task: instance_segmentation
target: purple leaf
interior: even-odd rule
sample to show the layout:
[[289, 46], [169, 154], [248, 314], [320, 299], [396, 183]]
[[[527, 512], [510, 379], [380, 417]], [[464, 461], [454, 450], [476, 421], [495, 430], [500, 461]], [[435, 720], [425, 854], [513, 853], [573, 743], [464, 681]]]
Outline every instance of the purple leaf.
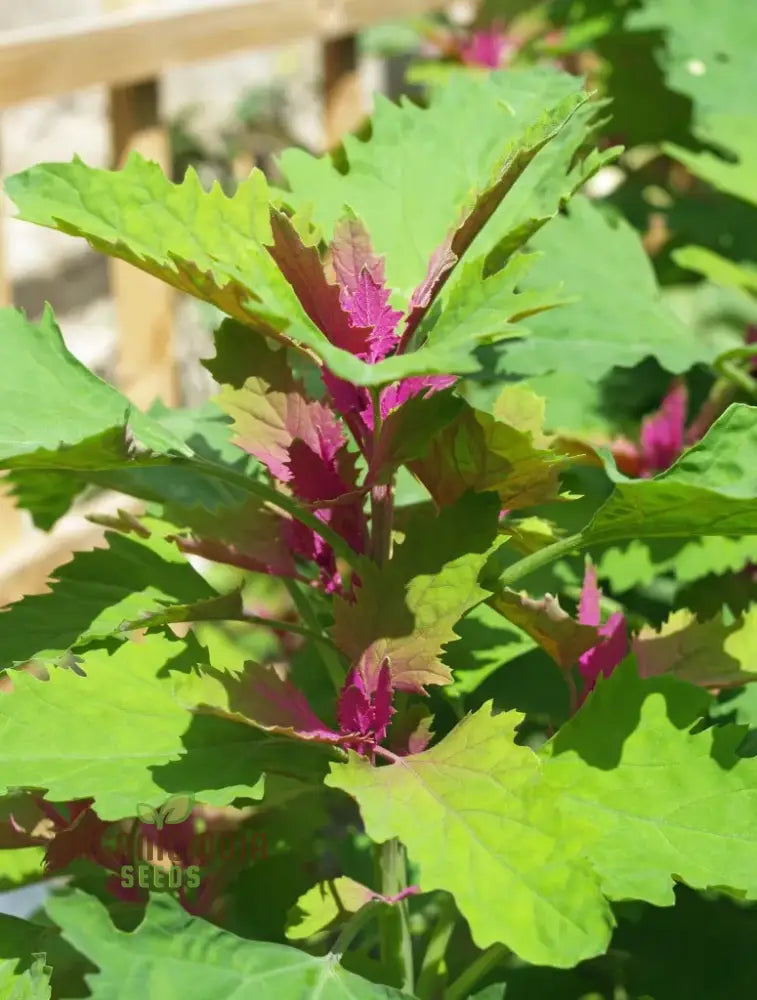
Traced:
[[463, 63], [484, 68], [496, 69], [506, 64], [510, 57], [517, 49], [517, 43], [508, 36], [493, 28], [488, 30], [476, 31], [468, 42], [461, 47], [460, 56]]
[[594, 687], [600, 675], [608, 677], [627, 655], [629, 646], [626, 622], [622, 612], [613, 612], [605, 624], [600, 624], [600, 608], [601, 592], [598, 586], [596, 569], [592, 563], [587, 560], [579, 607], [579, 620], [581, 624], [597, 627], [602, 641], [581, 655], [578, 668], [584, 683], [580, 701], [582, 702]]
[[458, 376], [450, 375], [428, 375], [409, 377], [388, 386], [381, 392], [380, 405], [382, 419], [386, 419], [389, 414], [400, 407], [410, 399], [422, 393], [426, 398], [455, 384]]
[[358, 356], [367, 355], [370, 349], [370, 330], [353, 325], [349, 316], [342, 307], [339, 286], [328, 283], [317, 248], [310, 246], [306, 248], [286, 214], [272, 210], [271, 220], [274, 242], [268, 249], [282, 273], [294, 290], [305, 312], [332, 344]]
[[676, 381], [663, 400], [659, 410], [654, 414], [643, 421], [640, 435], [641, 451], [641, 475], [647, 477], [666, 469], [677, 459], [683, 450], [688, 397], [686, 386], [683, 381]]
[[362, 738], [357, 741], [360, 752], [369, 746], [381, 743], [385, 738], [389, 722], [394, 712], [391, 674], [388, 660], [385, 660], [373, 683], [369, 687], [358, 666], [352, 669], [339, 696], [337, 712], [341, 732], [345, 736], [353, 734]]
[[332, 261], [339, 286], [351, 296], [357, 291], [359, 276], [366, 269], [375, 283], [382, 286], [385, 282], [384, 260], [373, 253], [369, 234], [360, 220], [353, 218], [345, 218], [336, 224], [331, 245]]

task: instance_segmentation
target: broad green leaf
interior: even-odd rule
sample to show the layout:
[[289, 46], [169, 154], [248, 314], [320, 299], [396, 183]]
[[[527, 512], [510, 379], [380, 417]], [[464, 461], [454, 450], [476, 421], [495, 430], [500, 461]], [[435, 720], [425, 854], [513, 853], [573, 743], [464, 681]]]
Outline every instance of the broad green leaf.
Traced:
[[680, 584], [691, 583], [712, 574], [737, 573], [750, 562], [757, 562], [757, 535], [741, 537], [704, 536], [697, 538], [664, 538], [644, 540], [636, 539], [626, 545], [609, 547], [598, 556], [593, 550], [599, 579], [607, 580], [614, 592], [621, 593], [637, 586], [646, 586], [664, 574], [672, 574]]
[[409, 525], [405, 541], [395, 549], [393, 556], [384, 566], [368, 565], [361, 574], [361, 585], [354, 603], [338, 600], [335, 605], [334, 641], [354, 664], [359, 663], [367, 680], [374, 679], [388, 657], [394, 687], [417, 691], [427, 684], [442, 684], [450, 682], [451, 674], [440, 658], [444, 645], [456, 638], [453, 626], [465, 613], [489, 595], [477, 581], [496, 536], [499, 508], [498, 498], [490, 494], [466, 494], [456, 504], [444, 508], [436, 518], [426, 516], [418, 517]]
[[734, 403], [713, 425], [702, 440], [683, 454], [672, 467], [653, 479], [631, 480], [608, 468], [608, 472], [615, 485], [613, 492], [581, 534], [581, 545], [587, 545], [629, 538], [680, 537], [757, 534], [757, 408]]
[[356, 912], [363, 906], [374, 898], [374, 893], [363, 885], [351, 878], [342, 875], [326, 882], [320, 882], [298, 899], [289, 916], [286, 933], [288, 939], [295, 941], [302, 940], [312, 936], [336, 921]]
[[534, 648], [536, 644], [532, 638], [506, 620], [487, 603], [479, 604], [454, 627], [459, 640], [449, 644], [444, 655], [444, 662], [453, 669], [453, 681], [443, 689], [446, 694], [453, 697], [470, 694], [499, 668]]
[[4, 788], [44, 789], [52, 802], [92, 797], [101, 819], [116, 819], [133, 815], [138, 803], [158, 808], [169, 795], [191, 791], [200, 802], [224, 806], [238, 797], [259, 798], [259, 780], [266, 770], [317, 780], [329, 755], [321, 748], [263, 734], [229, 720], [193, 714], [175, 692], [171, 672], [184, 669], [185, 644], [154, 634], [141, 643], [124, 642], [111, 654], [105, 649], [87, 651], [80, 663], [85, 676], [55, 667], [46, 681], [23, 671], [13, 675], [13, 691], [0, 693], [0, 771]]
[[[13, 475], [23, 476], [55, 473], [55, 489], [61, 488], [60, 473], [65, 470], [78, 483], [74, 494], [87, 482], [165, 504], [165, 517], [202, 534], [206, 528], [216, 532], [205, 537], [231, 545], [258, 568], [273, 565], [282, 572], [291, 567], [291, 555], [282, 542], [280, 517], [274, 510], [286, 510], [328, 538], [336, 551], [349, 562], [356, 558], [344, 541], [293, 499], [252, 476], [194, 452], [181, 437], [172, 434], [156, 420], [134, 411], [119, 392], [94, 376], [68, 353], [50, 313], [36, 326], [13, 310], [0, 310], [0, 389], [10, 401], [0, 417], [0, 468], [11, 468]], [[150, 451], [135, 451], [132, 441], [134, 434]], [[63, 511], [73, 495], [64, 482]]]
[[[343, 143], [348, 170], [341, 174], [328, 156], [317, 159], [301, 151], [289, 150], [282, 155], [280, 164], [293, 193], [288, 198], [299, 206], [312, 205], [313, 219], [329, 240], [347, 205], [366, 224], [375, 253], [385, 257], [387, 284], [395, 293], [395, 305], [406, 306], [415, 288], [424, 280], [431, 256], [498, 185], [504, 189], [486, 205], [489, 216], [507, 190], [500, 180], [506, 177], [510, 189], [550, 137], [558, 134], [583, 100], [580, 80], [545, 68], [477, 76], [459, 74], [433, 96], [429, 109], [422, 109], [406, 100], [397, 106], [380, 96], [376, 99], [370, 139], [364, 141], [348, 136]], [[510, 220], [511, 228], [529, 218]], [[565, 167], [560, 163], [559, 174], [563, 179]]]
[[214, 597], [214, 592], [175, 547], [153, 535], [150, 539], [123, 536], [113, 532], [107, 535], [109, 548], [75, 554], [72, 561], [55, 570], [50, 593], [27, 597], [0, 613], [0, 667], [8, 667], [34, 658], [41, 660], [55, 659], [74, 646], [121, 633], [123, 623], [161, 612], [168, 606], [181, 603], [188, 604]]
[[368, 835], [378, 843], [398, 836], [407, 847], [411, 861], [419, 866], [419, 883], [424, 892], [442, 889], [454, 894], [456, 904], [468, 922], [474, 942], [482, 949], [501, 941], [528, 962], [569, 967], [606, 949], [613, 920], [595, 879], [582, 857], [584, 836], [578, 823], [564, 823], [553, 802], [539, 794], [540, 759], [528, 748], [514, 744], [515, 729], [523, 717], [514, 711], [493, 716], [490, 703], [468, 716], [441, 742], [424, 753], [404, 757], [385, 767], [374, 767], [351, 752], [347, 764], [333, 764], [326, 784], [341, 789], [357, 799]]
[[44, 851], [43, 847], [33, 846], [0, 850], [0, 891], [6, 891], [24, 884], [29, 881], [36, 881], [44, 877], [43, 861]]
[[396, 371], [399, 376], [412, 364], [412, 373], [431, 374], [436, 372], [469, 373], [480, 371], [486, 367], [481, 351], [483, 347], [527, 335], [530, 318], [545, 311], [560, 307], [567, 301], [560, 286], [523, 290], [524, 277], [539, 259], [537, 254], [515, 254], [503, 268], [489, 277], [483, 278], [484, 257], [478, 258], [462, 266], [460, 275], [440, 312], [431, 309], [428, 321], [421, 325], [420, 335], [425, 338], [421, 347], [410, 354], [388, 359], [380, 364], [387, 372]]
[[[124, 259], [187, 292], [207, 300], [252, 328], [251, 335], [273, 337], [295, 346], [323, 362], [334, 374], [358, 384], [379, 385], [401, 377], [451, 370], [479, 370], [468, 350], [432, 352], [431, 347], [369, 365], [329, 341], [323, 315], [313, 307], [316, 286], [333, 303], [329, 315], [341, 316], [336, 286], [327, 283], [310, 232], [303, 247], [292, 228], [293, 241], [283, 241], [263, 175], [256, 169], [230, 199], [216, 186], [206, 193], [191, 170], [180, 185], [171, 184], [157, 167], [133, 154], [120, 172], [94, 170], [81, 163], [41, 165], [8, 180], [6, 186], [24, 219], [84, 237], [98, 250]], [[317, 199], [316, 222], [323, 226], [323, 214], [336, 213], [327, 228], [327, 236], [348, 207], [367, 222], [376, 252], [387, 255], [388, 282], [407, 306], [415, 286], [436, 290], [446, 270], [435, 270], [450, 254], [460, 257], [529, 164], [587, 100], [577, 79], [550, 70], [453, 87], [431, 110], [379, 101], [373, 123], [373, 138], [365, 145], [349, 139], [351, 171], [345, 175], [334, 169], [329, 160], [315, 160], [296, 150], [284, 155], [284, 167], [297, 192], [288, 200]], [[463, 159], [457, 138], [462, 107], [468, 122], [471, 108], [479, 107], [475, 146]], [[554, 165], [561, 179], [552, 214], [578, 181], [563, 182], [568, 166], [564, 156]], [[523, 312], [553, 304], [540, 295], [524, 297]], [[529, 223], [511, 241], [511, 250], [517, 249], [536, 225]], [[570, 160], [585, 139], [586, 122], [569, 151]], [[306, 257], [314, 271], [310, 280], [297, 269]], [[411, 211], [413, 239], [406, 239], [406, 212]], [[299, 301], [291, 284], [299, 274]], [[602, 158], [594, 157], [588, 171], [596, 170]], [[377, 213], [377, 192], [384, 207]]]
[[3, 413], [0, 422], [0, 468], [49, 468], [70, 469], [107, 468], [120, 463], [133, 448], [126, 433], [127, 425], [145, 449], [189, 456], [193, 453], [181, 440], [144, 415], [133, 409], [123, 395], [93, 374], [67, 350], [49, 306], [38, 323], [31, 323], [20, 311], [10, 308], [0, 309], [0, 370], [2, 374]]
[[753, 41], [757, 32], [757, 9], [751, 4], [725, 4], [720, 0], [697, 0], [695, 17], [688, 0], [647, 0], [642, 8], [631, 12], [626, 23], [632, 31], [664, 31], [665, 44], [657, 49], [657, 56], [671, 88], [691, 98], [694, 106], [695, 132], [701, 140], [718, 143], [724, 117], [730, 122], [727, 137], [739, 134], [734, 123], [740, 121], [743, 135], [745, 120], [755, 120], [754, 95], [757, 76], [753, 55]]
[[567, 214], [553, 219], [529, 244], [543, 254], [523, 281], [523, 289], [548, 288], [562, 280], [564, 295], [580, 297], [577, 303], [528, 319], [529, 339], [509, 346], [499, 365], [501, 371], [538, 376], [551, 371], [576, 372], [589, 379], [599, 379], [615, 366], [631, 367], [651, 355], [670, 373], [684, 372], [695, 364], [709, 360], [708, 349], [664, 304], [649, 260], [636, 232], [621, 218], [612, 219], [585, 197], [575, 198]]
[[51, 970], [45, 963], [44, 956], [39, 956], [34, 961], [33, 965], [25, 971], [20, 973], [14, 972], [14, 961], [0, 959], [0, 1000], [50, 1000], [51, 996], [50, 975]]
[[659, 631], [649, 627], [644, 627], [632, 641], [632, 649], [636, 656], [640, 676], [647, 677], [668, 674], [701, 686], [719, 688], [740, 685], [757, 679], [757, 606], [753, 606], [742, 619], [726, 624], [721, 613], [706, 621], [697, 621], [696, 617], [685, 610], [674, 611]]
[[[743, 116], [720, 114], [708, 116], [704, 132], [721, 147], [725, 147], [736, 161], [724, 159], [709, 152], [696, 153], [674, 144], [665, 144], [664, 149], [667, 154], [680, 161], [691, 172], [725, 193], [757, 205], [757, 179], [754, 172], [757, 167], [757, 115], [752, 109], [752, 114]], [[757, 72], [753, 80], [757, 83]]]
[[676, 263], [683, 268], [697, 272], [716, 284], [724, 287], [737, 289], [757, 294], [757, 269], [747, 264], [737, 264], [703, 247], [687, 246], [679, 249], [673, 255]]
[[545, 784], [552, 789], [566, 820], [588, 822], [593, 832], [585, 841], [585, 854], [601, 878], [604, 892], [612, 899], [642, 899], [659, 906], [672, 905], [674, 878], [696, 888], [725, 886], [753, 897], [757, 890], [757, 830], [753, 821], [757, 800], [757, 760], [737, 756], [744, 730], [733, 726], [697, 731], [697, 724], [710, 700], [704, 692], [673, 678], [639, 679], [631, 656], [606, 680], [602, 679], [581, 710], [543, 749]]
[[488, 413], [465, 406], [458, 417], [432, 438], [424, 455], [408, 465], [439, 505], [453, 502], [469, 489], [497, 492], [504, 508], [511, 509], [530, 506], [556, 498], [559, 490], [559, 472], [571, 459], [550, 449], [550, 440], [543, 434], [544, 400], [520, 386], [511, 386], [502, 390]]
[[198, 1000], [202, 997], [250, 996], [260, 1000], [400, 1000], [408, 994], [369, 982], [345, 970], [333, 953], [320, 958], [288, 946], [241, 938], [183, 911], [177, 902], [166, 896], [150, 898], [144, 920], [130, 935], [114, 926], [105, 907], [98, 900], [79, 891], [49, 900], [46, 911], [62, 927], [65, 938], [98, 966], [99, 972], [87, 977], [93, 1000], [143, 1000], [146, 982], [152, 994], [162, 1000]]

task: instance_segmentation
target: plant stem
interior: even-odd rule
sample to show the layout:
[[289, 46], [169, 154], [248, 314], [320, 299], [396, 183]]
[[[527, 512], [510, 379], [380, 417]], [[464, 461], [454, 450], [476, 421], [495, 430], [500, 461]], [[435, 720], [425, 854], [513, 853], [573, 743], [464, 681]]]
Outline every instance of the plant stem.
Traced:
[[749, 396], [757, 397], [757, 381], [751, 377], [749, 373], [745, 371], [732, 361], [721, 361], [718, 367], [724, 376], [736, 385]]
[[379, 913], [384, 904], [374, 900], [363, 905], [345, 924], [330, 951], [338, 961], [357, 935], [372, 918]]
[[393, 501], [391, 485], [376, 485], [371, 490], [371, 556], [378, 566], [384, 564], [391, 557], [391, 539], [393, 516]]
[[[379, 567], [391, 557], [391, 537], [393, 522], [393, 493], [391, 480], [389, 484], [374, 484], [371, 489], [371, 558]], [[369, 478], [372, 478], [372, 468], [380, 447], [383, 425], [380, 404], [380, 392], [372, 389], [373, 419], [373, 434], [369, 464]]]
[[345, 680], [346, 674], [338, 652], [329, 639], [325, 636], [311, 605], [295, 581], [287, 578], [281, 578], [295, 606], [307, 628], [308, 633], [316, 644], [320, 657], [337, 693], [341, 692]]
[[500, 574], [496, 584], [498, 589], [503, 589], [512, 585], [519, 580], [565, 555], [569, 554], [582, 548], [582, 535], [578, 533], [559, 540], [528, 555], [508, 567]]
[[438, 994], [446, 973], [444, 966], [444, 960], [449, 942], [455, 926], [456, 910], [452, 895], [444, 894], [437, 919], [430, 936], [416, 986], [416, 996], [423, 1000], [433, 1000]]
[[[384, 908], [379, 917], [380, 925], [380, 953], [382, 963], [396, 981], [400, 989], [412, 994], [414, 982], [412, 943], [409, 924], [409, 910], [407, 898]], [[396, 837], [376, 847], [377, 866], [380, 872], [381, 894], [385, 897], [395, 896], [407, 887], [407, 877], [405, 849]]]
[[509, 954], [509, 950], [503, 944], [494, 944], [481, 954], [477, 958], [445, 992], [443, 1000], [466, 1000], [474, 986], [489, 970], [495, 966]]

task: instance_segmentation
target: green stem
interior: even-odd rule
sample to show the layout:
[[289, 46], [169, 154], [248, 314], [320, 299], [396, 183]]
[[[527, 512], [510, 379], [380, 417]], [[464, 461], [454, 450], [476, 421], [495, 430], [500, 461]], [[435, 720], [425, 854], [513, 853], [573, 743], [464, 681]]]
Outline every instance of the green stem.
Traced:
[[346, 923], [339, 934], [330, 952], [338, 961], [355, 938], [371, 919], [379, 913], [384, 904], [374, 900], [363, 905]]
[[391, 539], [393, 516], [393, 502], [391, 485], [376, 485], [371, 490], [371, 558], [379, 565], [384, 564], [391, 557]]
[[731, 381], [747, 394], [753, 397], [757, 397], [757, 381], [751, 377], [749, 373], [745, 371], [732, 361], [721, 361], [718, 366], [723, 375]]
[[445, 992], [443, 1000], [466, 1000], [479, 980], [509, 954], [509, 950], [502, 944], [494, 944], [481, 954], [477, 958]]
[[338, 694], [342, 690], [346, 675], [341, 659], [336, 649], [329, 639], [325, 636], [311, 605], [295, 581], [287, 578], [281, 578], [300, 616], [307, 627], [307, 631], [316, 643], [320, 658]]
[[511, 586], [518, 581], [561, 557], [582, 549], [583, 543], [582, 535], [578, 533], [559, 540], [528, 555], [506, 568], [500, 575], [496, 583], [497, 589], [503, 589]]
[[[412, 944], [409, 922], [409, 908], [407, 898], [385, 907], [380, 915], [380, 952], [382, 964], [401, 989], [409, 993], [413, 992], [414, 978]], [[377, 863], [380, 874], [381, 894], [385, 897], [395, 896], [407, 887], [407, 877], [405, 849], [396, 837], [376, 847]]]
[[[371, 488], [371, 558], [380, 566], [391, 557], [391, 537], [393, 522], [393, 494], [391, 482], [383, 485], [377, 484]], [[374, 462], [379, 451], [382, 432], [382, 422], [380, 406], [380, 392], [374, 389], [372, 393], [373, 413], [373, 438], [370, 466]]]
[[454, 929], [456, 920], [456, 909], [452, 895], [444, 894], [437, 919], [430, 936], [416, 985], [416, 996], [421, 1000], [435, 1000], [446, 975], [444, 961], [448, 945]]

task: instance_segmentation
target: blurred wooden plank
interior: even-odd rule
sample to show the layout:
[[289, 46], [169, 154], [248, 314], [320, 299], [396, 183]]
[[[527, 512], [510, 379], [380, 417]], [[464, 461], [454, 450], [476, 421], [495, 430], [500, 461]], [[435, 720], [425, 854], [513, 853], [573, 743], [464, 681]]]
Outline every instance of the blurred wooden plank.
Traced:
[[2, 188], [2, 147], [0, 144], [0, 308], [12, 304], [12, 291], [10, 279], [7, 267], [7, 246], [6, 219], [5, 198]]
[[169, 66], [198, 60], [211, 59], [242, 50], [274, 47], [310, 38], [329, 39], [350, 35], [369, 25], [443, 8], [439, 0], [249, 0], [203, 7], [191, 6], [166, 10], [154, 5], [97, 17], [61, 19], [38, 28], [11, 31], [0, 34], [0, 107], [100, 84], [120, 86], [158, 77]]
[[[168, 404], [178, 403], [179, 388], [173, 349], [173, 315], [174, 293], [168, 285], [122, 261], [112, 260], [110, 264], [112, 287], [116, 301], [118, 330], [115, 380], [119, 388], [139, 407], [147, 407], [158, 397]], [[131, 151], [135, 150], [157, 163], [170, 175], [171, 160], [168, 130], [161, 124], [159, 116], [159, 87], [157, 79], [140, 83], [112, 88], [110, 92], [110, 112], [113, 159], [116, 166], [122, 166]]]
[[86, 514], [105, 514], [116, 515], [118, 508], [137, 514], [144, 510], [144, 504], [140, 501], [113, 492], [99, 495], [75, 513], [69, 513], [59, 520], [49, 534], [34, 531], [26, 540], [0, 555], [0, 609], [26, 595], [43, 593], [48, 590], [48, 580], [54, 569], [70, 560], [74, 553], [104, 546], [105, 527], [86, 520]]
[[323, 48], [324, 94], [324, 127], [326, 148], [331, 149], [338, 145], [344, 135], [356, 129], [363, 120], [365, 113], [365, 105], [363, 87], [359, 69], [357, 39], [355, 35], [344, 35], [324, 42]]
[[20, 542], [24, 533], [24, 523], [22, 514], [17, 510], [14, 500], [8, 495], [4, 478], [5, 473], [0, 473], [0, 558], [9, 549]]

